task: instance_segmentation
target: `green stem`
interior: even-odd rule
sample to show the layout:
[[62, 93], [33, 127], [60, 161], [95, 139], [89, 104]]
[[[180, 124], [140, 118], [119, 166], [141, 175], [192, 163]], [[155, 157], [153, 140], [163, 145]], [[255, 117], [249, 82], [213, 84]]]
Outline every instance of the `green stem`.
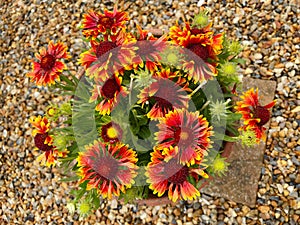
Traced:
[[132, 102], [132, 94], [131, 96], [133, 85], [133, 78], [132, 76], [130, 80], [129, 93], [129, 106], [131, 106]]
[[201, 88], [207, 83], [207, 81], [203, 81], [202, 83], [198, 85], [198, 87], [190, 94], [190, 98], [191, 97]]

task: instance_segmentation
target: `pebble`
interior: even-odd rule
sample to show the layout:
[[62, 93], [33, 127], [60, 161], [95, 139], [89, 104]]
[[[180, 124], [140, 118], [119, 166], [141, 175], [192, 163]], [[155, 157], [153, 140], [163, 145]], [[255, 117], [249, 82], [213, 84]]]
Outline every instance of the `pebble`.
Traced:
[[201, 216], [202, 220], [207, 221], [209, 221], [211, 219], [206, 215], [205, 214]]

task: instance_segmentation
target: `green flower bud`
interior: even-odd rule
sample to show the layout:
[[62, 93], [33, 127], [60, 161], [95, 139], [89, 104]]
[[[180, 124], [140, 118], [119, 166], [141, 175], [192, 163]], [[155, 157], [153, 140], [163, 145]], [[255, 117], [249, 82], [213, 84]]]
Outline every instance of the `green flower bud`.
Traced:
[[209, 11], [205, 10], [203, 11], [202, 11], [194, 17], [193, 24], [192, 22], [193, 26], [200, 28], [206, 27], [209, 23], [209, 19], [208, 12]]
[[72, 107], [70, 102], [66, 102], [62, 104], [59, 109], [61, 114], [64, 115], [72, 115]]
[[152, 77], [152, 75], [147, 69], [145, 70], [139, 70], [137, 73], [137, 75], [132, 74], [131, 77], [133, 79], [135, 79], [136, 86], [134, 87], [146, 87], [150, 85], [151, 85], [151, 83], [155, 81]]
[[228, 45], [227, 49], [228, 48], [229, 53], [235, 56], [239, 54], [242, 50], [242, 48], [241, 44], [237, 41], [233, 41]]
[[214, 174], [217, 174], [219, 176], [226, 174], [224, 173], [228, 170], [228, 166], [231, 165], [225, 161], [227, 159], [222, 157], [218, 154], [216, 158], [214, 160], [210, 166], [210, 168]]
[[250, 147], [254, 146], [257, 142], [257, 138], [255, 132], [252, 130], [243, 130], [240, 135], [239, 138], [241, 141], [242, 145], [244, 145], [248, 147]]
[[91, 203], [86, 202], [88, 201], [84, 201], [80, 203], [79, 202], [77, 209], [78, 207], [78, 213], [79, 213], [81, 217], [85, 217], [89, 215], [92, 209], [91, 204]]
[[217, 100], [216, 102], [212, 102], [209, 104], [210, 110], [211, 115], [213, 119], [216, 118], [217, 118], [220, 122], [221, 118], [226, 118], [227, 115], [226, 114], [230, 106], [228, 106], [228, 104], [230, 101], [230, 99], [229, 98], [226, 102], [222, 102]]

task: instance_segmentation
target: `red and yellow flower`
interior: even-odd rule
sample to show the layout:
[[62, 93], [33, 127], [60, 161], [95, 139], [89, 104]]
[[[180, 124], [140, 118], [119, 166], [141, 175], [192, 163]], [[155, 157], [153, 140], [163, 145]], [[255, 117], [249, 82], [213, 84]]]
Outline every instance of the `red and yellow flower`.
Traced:
[[202, 156], [205, 152], [211, 145], [210, 137], [212, 134], [212, 129], [209, 125], [208, 121], [201, 115], [199, 115], [199, 112], [189, 112], [184, 109], [177, 109], [170, 112], [160, 119], [160, 123], [156, 126], [158, 126], [159, 131], [155, 133], [155, 139], [157, 140], [158, 144], [157, 148], [163, 150], [168, 148], [178, 146], [179, 152], [179, 157], [180, 163], [184, 164], [193, 165], [198, 161], [202, 159]]
[[265, 140], [266, 138], [264, 125], [268, 122], [271, 116], [270, 109], [275, 105], [275, 101], [273, 101], [265, 106], [261, 106], [259, 103], [258, 94], [258, 90], [257, 88], [255, 92], [253, 88], [244, 93], [239, 97], [243, 100], [237, 102], [235, 108], [237, 112], [242, 114], [243, 123], [244, 125], [240, 127], [240, 130], [252, 130], [255, 132], [257, 139], [257, 143], [259, 143], [261, 139]]
[[136, 47], [135, 56], [132, 60], [134, 69], [137, 71], [139, 68], [143, 68], [145, 65], [145, 68], [149, 70], [151, 72], [157, 71], [160, 66], [161, 57], [161, 53], [166, 47], [167, 49], [167, 41], [166, 43], [167, 37], [165, 36], [160, 37], [162, 38], [157, 39], [146, 30], [142, 30], [138, 25], [137, 27], [139, 32], [135, 46]]
[[120, 143], [113, 145], [107, 145], [102, 143], [98, 141], [94, 141], [94, 143], [86, 147], [86, 152], [80, 152], [77, 160], [79, 168], [79, 175], [81, 178], [80, 183], [88, 181], [87, 186], [87, 190], [96, 189], [102, 197], [111, 199], [114, 196], [120, 196], [120, 191], [124, 193], [126, 188], [130, 188], [134, 183], [134, 179], [137, 174], [138, 167], [136, 166], [137, 158], [136, 152], [125, 145]]
[[100, 131], [100, 135], [104, 142], [112, 144], [119, 142], [122, 140], [122, 136], [123, 132], [121, 128], [117, 123], [113, 122], [110, 122], [102, 126]]
[[44, 152], [36, 159], [39, 161], [43, 164], [48, 166], [55, 165], [59, 157], [65, 157], [67, 153], [67, 151], [58, 151], [53, 144], [53, 137], [49, 135], [50, 125], [46, 117], [43, 117], [40, 116], [36, 117], [32, 117], [30, 118], [30, 122], [33, 126], [35, 128], [32, 132], [32, 134], [34, 138], [35, 146], [40, 150]]
[[67, 52], [67, 46], [60, 42], [56, 43], [56, 44], [50, 41], [47, 49], [45, 48], [40, 49], [39, 53], [34, 54], [38, 60], [38, 62], [32, 61], [32, 71], [26, 75], [31, 78], [31, 81], [34, 81], [37, 85], [42, 86], [51, 85], [55, 83], [55, 80], [59, 81], [61, 77], [59, 77], [63, 70], [67, 68], [65, 64], [59, 60], [62, 59], [69, 59], [70, 55]]
[[134, 49], [135, 49], [133, 45], [135, 40], [123, 30], [120, 30], [117, 34], [103, 37], [105, 38], [102, 41], [94, 40], [91, 41], [91, 48], [85, 52], [80, 55], [79, 63], [86, 69], [86, 73], [89, 77], [93, 78], [97, 81], [103, 81], [108, 78], [112, 74], [121, 73], [126, 69], [131, 69], [132, 61], [133, 56], [134, 58]]
[[[147, 114], [148, 117], [155, 120], [164, 116], [169, 112], [175, 109], [182, 108], [187, 108], [190, 97], [187, 94], [190, 90], [187, 85], [185, 79], [180, 77], [178, 72], [171, 72], [169, 68], [168, 70], [163, 70], [156, 73], [153, 77], [155, 81], [151, 83], [149, 87], [144, 88], [138, 96], [139, 100], [138, 103], [142, 103], [142, 105], [149, 104], [153, 105], [149, 112]], [[172, 81], [176, 79], [178, 81]]]
[[179, 199], [187, 200], [191, 200], [195, 199], [201, 195], [198, 190], [194, 185], [189, 182], [189, 178], [193, 178], [196, 182], [200, 175], [201, 176], [208, 179], [208, 176], [200, 167], [194, 168], [189, 167], [185, 165], [180, 164], [178, 154], [173, 155], [173, 157], [168, 157], [168, 151], [174, 151], [178, 153], [178, 148], [176, 145], [175, 151], [173, 147], [166, 149], [165, 155], [159, 150], [155, 149], [151, 154], [151, 161], [147, 166], [145, 175], [148, 177], [147, 182], [150, 183], [149, 187], [155, 195], [156, 193], [160, 198], [167, 190], [169, 199], [175, 202]]
[[216, 64], [217, 55], [221, 53], [222, 47], [223, 38], [222, 34], [213, 35], [213, 33], [210, 28], [210, 25], [200, 29], [196, 28], [191, 28], [187, 22], [182, 30], [177, 23], [177, 25], [170, 28], [170, 37], [173, 43], [184, 47], [191, 51], [191, 52], [186, 51], [186, 57], [182, 64], [183, 68], [189, 72], [189, 78], [194, 80], [195, 83], [204, 81], [212, 78], [212, 77], [217, 75]]
[[125, 23], [129, 20], [128, 15], [126, 12], [117, 11], [116, 5], [113, 11], [111, 11], [105, 10], [103, 14], [95, 11], [91, 10], [86, 14], [83, 15], [83, 19], [81, 27], [83, 30], [82, 32], [85, 37], [90, 37], [95, 38], [100, 34], [115, 34], [117, 33], [119, 29], [125, 28]]
[[90, 99], [90, 102], [95, 101], [99, 98], [103, 100], [98, 104], [97, 105], [95, 109], [102, 115], [104, 115], [109, 114], [118, 103], [119, 98], [122, 96], [126, 96], [127, 92], [126, 88], [121, 85], [122, 81], [122, 78], [116, 75], [114, 75], [108, 79], [104, 82], [102, 82], [99, 84], [94, 85], [94, 89], [92, 91], [92, 95]]

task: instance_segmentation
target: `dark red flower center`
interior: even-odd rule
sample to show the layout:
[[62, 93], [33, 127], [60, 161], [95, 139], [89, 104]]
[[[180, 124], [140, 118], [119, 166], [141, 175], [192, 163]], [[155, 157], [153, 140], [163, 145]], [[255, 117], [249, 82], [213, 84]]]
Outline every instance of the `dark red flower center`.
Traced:
[[181, 184], [188, 179], [187, 178], [187, 177], [189, 173], [187, 167], [177, 163], [175, 159], [171, 159], [165, 166], [165, 172], [168, 177], [168, 181], [171, 183], [177, 184]]
[[203, 32], [204, 34], [203, 29], [195, 28], [193, 28], [189, 31], [191, 31], [191, 34], [195, 35], [199, 34], [203, 34]]
[[193, 44], [189, 46], [188, 47], [189, 51], [190, 50], [200, 57], [201, 59], [206, 60], [209, 56], [208, 48], [203, 46], [200, 44]]
[[111, 29], [111, 28], [114, 23], [115, 22], [113, 18], [106, 17], [102, 17], [99, 21], [98, 24], [104, 25], [103, 26], [107, 29]]
[[174, 109], [174, 107], [179, 107], [183, 106], [180, 101], [180, 92], [179, 94], [181, 88], [179, 85], [175, 84], [171, 81], [167, 79], [159, 79], [158, 82], [152, 84], [154, 89], [158, 89], [154, 96], [153, 96], [149, 99], [153, 99], [155, 102], [155, 106], [156, 108], [160, 108], [163, 113], [165, 114]]
[[50, 70], [54, 67], [56, 59], [55, 58], [53, 55], [48, 54], [43, 57], [42, 58], [40, 64], [42, 69], [46, 70]]
[[270, 114], [269, 110], [265, 108], [262, 106], [257, 106], [254, 111], [254, 116], [255, 118], [259, 118], [260, 119], [260, 123], [259, 121], [258, 126], [262, 126], [266, 124], [269, 120], [270, 118]]
[[43, 151], [48, 151], [52, 149], [53, 147], [54, 146], [49, 146], [49, 145], [44, 143], [47, 137], [48, 137], [48, 133], [42, 134], [38, 133], [34, 138], [35, 146], [39, 149]]
[[97, 160], [97, 162], [95, 162], [92, 168], [94, 169], [97, 174], [103, 178], [108, 180], [112, 180], [115, 176], [116, 178], [116, 173], [118, 172], [118, 168], [119, 164], [116, 160], [109, 156], [105, 156]]
[[166, 114], [171, 110], [173, 109], [173, 107], [172, 103], [171, 103], [167, 100], [163, 98], [155, 96], [152, 97], [156, 103], [155, 107], [158, 108], [160, 108], [163, 113]]
[[117, 47], [116, 43], [114, 42], [106, 41], [101, 42], [97, 47], [96, 52], [97, 59], [98, 58], [99, 58], [106, 53], [113, 49]]
[[110, 78], [106, 81], [102, 87], [101, 91], [102, 95], [103, 96], [108, 99], [110, 99], [114, 98], [115, 94], [118, 94], [116, 93], [120, 92], [120, 86], [116, 80], [116, 79], [117, 78], [114, 77]]

